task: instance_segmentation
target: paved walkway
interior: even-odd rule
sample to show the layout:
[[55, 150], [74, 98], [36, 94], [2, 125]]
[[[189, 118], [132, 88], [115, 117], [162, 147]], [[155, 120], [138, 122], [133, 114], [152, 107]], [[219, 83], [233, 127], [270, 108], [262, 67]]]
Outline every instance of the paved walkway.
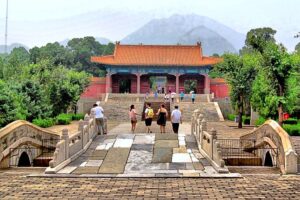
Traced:
[[236, 179], [228, 178], [158, 178], [68, 178], [42, 178], [26, 177], [27, 174], [32, 173], [32, 171], [25, 173], [20, 171], [11, 170], [7, 171], [0, 171], [0, 199], [79, 199], [131, 199], [198, 199], [213, 199], [217, 200], [222, 199], [299, 199], [300, 193], [300, 176], [264, 176], [260, 175], [248, 176]]
[[[59, 175], [81, 176], [130, 177], [183, 177], [187, 176], [191, 177], [238, 177], [240, 174], [218, 174], [208, 161], [201, 154], [198, 149], [197, 143], [194, 136], [190, 134], [190, 124], [183, 124], [180, 128], [179, 134], [165, 133], [167, 134], [156, 133], [146, 134], [144, 133], [130, 134], [130, 124], [123, 123], [109, 131], [109, 135], [96, 137], [88, 150], [77, 159], [58, 172]], [[143, 130], [142, 125], [136, 130]], [[153, 126], [152, 131], [158, 131]], [[167, 127], [169, 131], [170, 133], [170, 127]]]

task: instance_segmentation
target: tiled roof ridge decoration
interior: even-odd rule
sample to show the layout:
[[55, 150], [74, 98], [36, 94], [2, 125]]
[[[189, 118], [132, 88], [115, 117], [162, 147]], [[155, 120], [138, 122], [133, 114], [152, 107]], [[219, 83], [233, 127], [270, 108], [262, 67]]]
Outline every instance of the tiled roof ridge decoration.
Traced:
[[179, 44], [175, 45], [147, 45], [141, 44], [137, 45], [127, 44], [120, 44], [120, 42], [116, 42], [114, 53], [113, 55], [101, 56], [93, 56], [91, 59], [92, 62], [109, 65], [127, 65], [162, 66], [166, 66], [170, 65], [174, 66], [201, 66], [212, 65], [217, 63], [222, 60], [219, 58], [203, 56], [202, 51], [201, 43], [199, 42], [195, 45], [183, 45]]

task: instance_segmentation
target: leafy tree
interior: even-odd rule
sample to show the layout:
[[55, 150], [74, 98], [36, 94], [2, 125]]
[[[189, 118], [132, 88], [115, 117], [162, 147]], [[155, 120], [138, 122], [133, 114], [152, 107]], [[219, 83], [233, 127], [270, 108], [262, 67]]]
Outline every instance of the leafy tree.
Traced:
[[263, 54], [263, 67], [259, 71], [259, 76], [256, 78], [253, 90], [253, 94], [252, 105], [259, 110], [260, 114], [265, 116], [269, 114], [271, 115], [275, 113], [274, 109], [277, 108], [279, 124], [282, 125], [283, 117], [283, 112], [284, 106], [293, 102], [288, 102], [287, 93], [288, 89], [288, 79], [291, 78], [292, 70], [294, 69], [292, 57], [288, 53], [284, 47], [271, 42], [269, 42], [264, 49]]
[[5, 83], [4, 81], [0, 80], [0, 127], [5, 125], [17, 119], [26, 119], [24, 111], [21, 106], [19, 100], [22, 98], [17, 94], [12, 92], [10, 88], [9, 89], [9, 84]]
[[258, 51], [261, 53], [262, 53], [267, 43], [271, 42], [275, 42], [275, 40], [274, 35], [276, 34], [276, 30], [271, 29], [273, 28], [266, 27], [265, 28], [261, 28], [251, 29], [247, 34], [245, 44], [247, 48], [253, 49]]
[[238, 109], [238, 127], [242, 129], [242, 123], [243, 107], [246, 102], [250, 99], [251, 95], [251, 91], [252, 83], [255, 78], [256, 72], [256, 68], [260, 62], [260, 57], [257, 55], [253, 55], [249, 54], [241, 56], [234, 54], [223, 54], [223, 62], [216, 65], [212, 71], [215, 73], [221, 73], [226, 80], [230, 87], [231, 88], [230, 93], [231, 102], [234, 107]]
[[296, 53], [300, 54], [300, 41], [295, 47], [295, 49]]

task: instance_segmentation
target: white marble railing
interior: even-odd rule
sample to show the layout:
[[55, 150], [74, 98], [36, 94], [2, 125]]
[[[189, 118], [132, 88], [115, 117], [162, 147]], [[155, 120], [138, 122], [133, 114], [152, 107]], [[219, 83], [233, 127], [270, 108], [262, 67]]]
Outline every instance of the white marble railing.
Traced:
[[[66, 129], [62, 130], [61, 141], [56, 145], [56, 149], [53, 156], [53, 160], [51, 161], [50, 162], [50, 166], [46, 169], [46, 173], [55, 173], [83, 153], [89, 146], [94, 138], [97, 134], [97, 130], [96, 123], [94, 118], [90, 118], [90, 116], [86, 115], [84, 120], [80, 120], [78, 127], [78, 132], [70, 136], [68, 130]], [[106, 118], [105, 121], [105, 129], [104, 127], [106, 133]]]
[[229, 172], [222, 157], [220, 145], [217, 140], [217, 134], [216, 130], [213, 129], [210, 131], [207, 130], [207, 123], [203, 116], [198, 109], [194, 111], [192, 118], [192, 125], [191, 130], [193, 135], [195, 135], [198, 145], [199, 150], [210, 162], [215, 169], [220, 173], [227, 173]]

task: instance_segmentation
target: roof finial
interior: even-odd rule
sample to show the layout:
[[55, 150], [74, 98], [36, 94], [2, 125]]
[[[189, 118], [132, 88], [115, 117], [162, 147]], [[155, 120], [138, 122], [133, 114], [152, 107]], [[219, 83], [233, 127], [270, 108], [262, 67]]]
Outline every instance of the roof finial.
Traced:
[[199, 41], [197, 41], [197, 46], [201, 46], [201, 42]]
[[120, 41], [116, 41], [116, 45], [120, 45]]

